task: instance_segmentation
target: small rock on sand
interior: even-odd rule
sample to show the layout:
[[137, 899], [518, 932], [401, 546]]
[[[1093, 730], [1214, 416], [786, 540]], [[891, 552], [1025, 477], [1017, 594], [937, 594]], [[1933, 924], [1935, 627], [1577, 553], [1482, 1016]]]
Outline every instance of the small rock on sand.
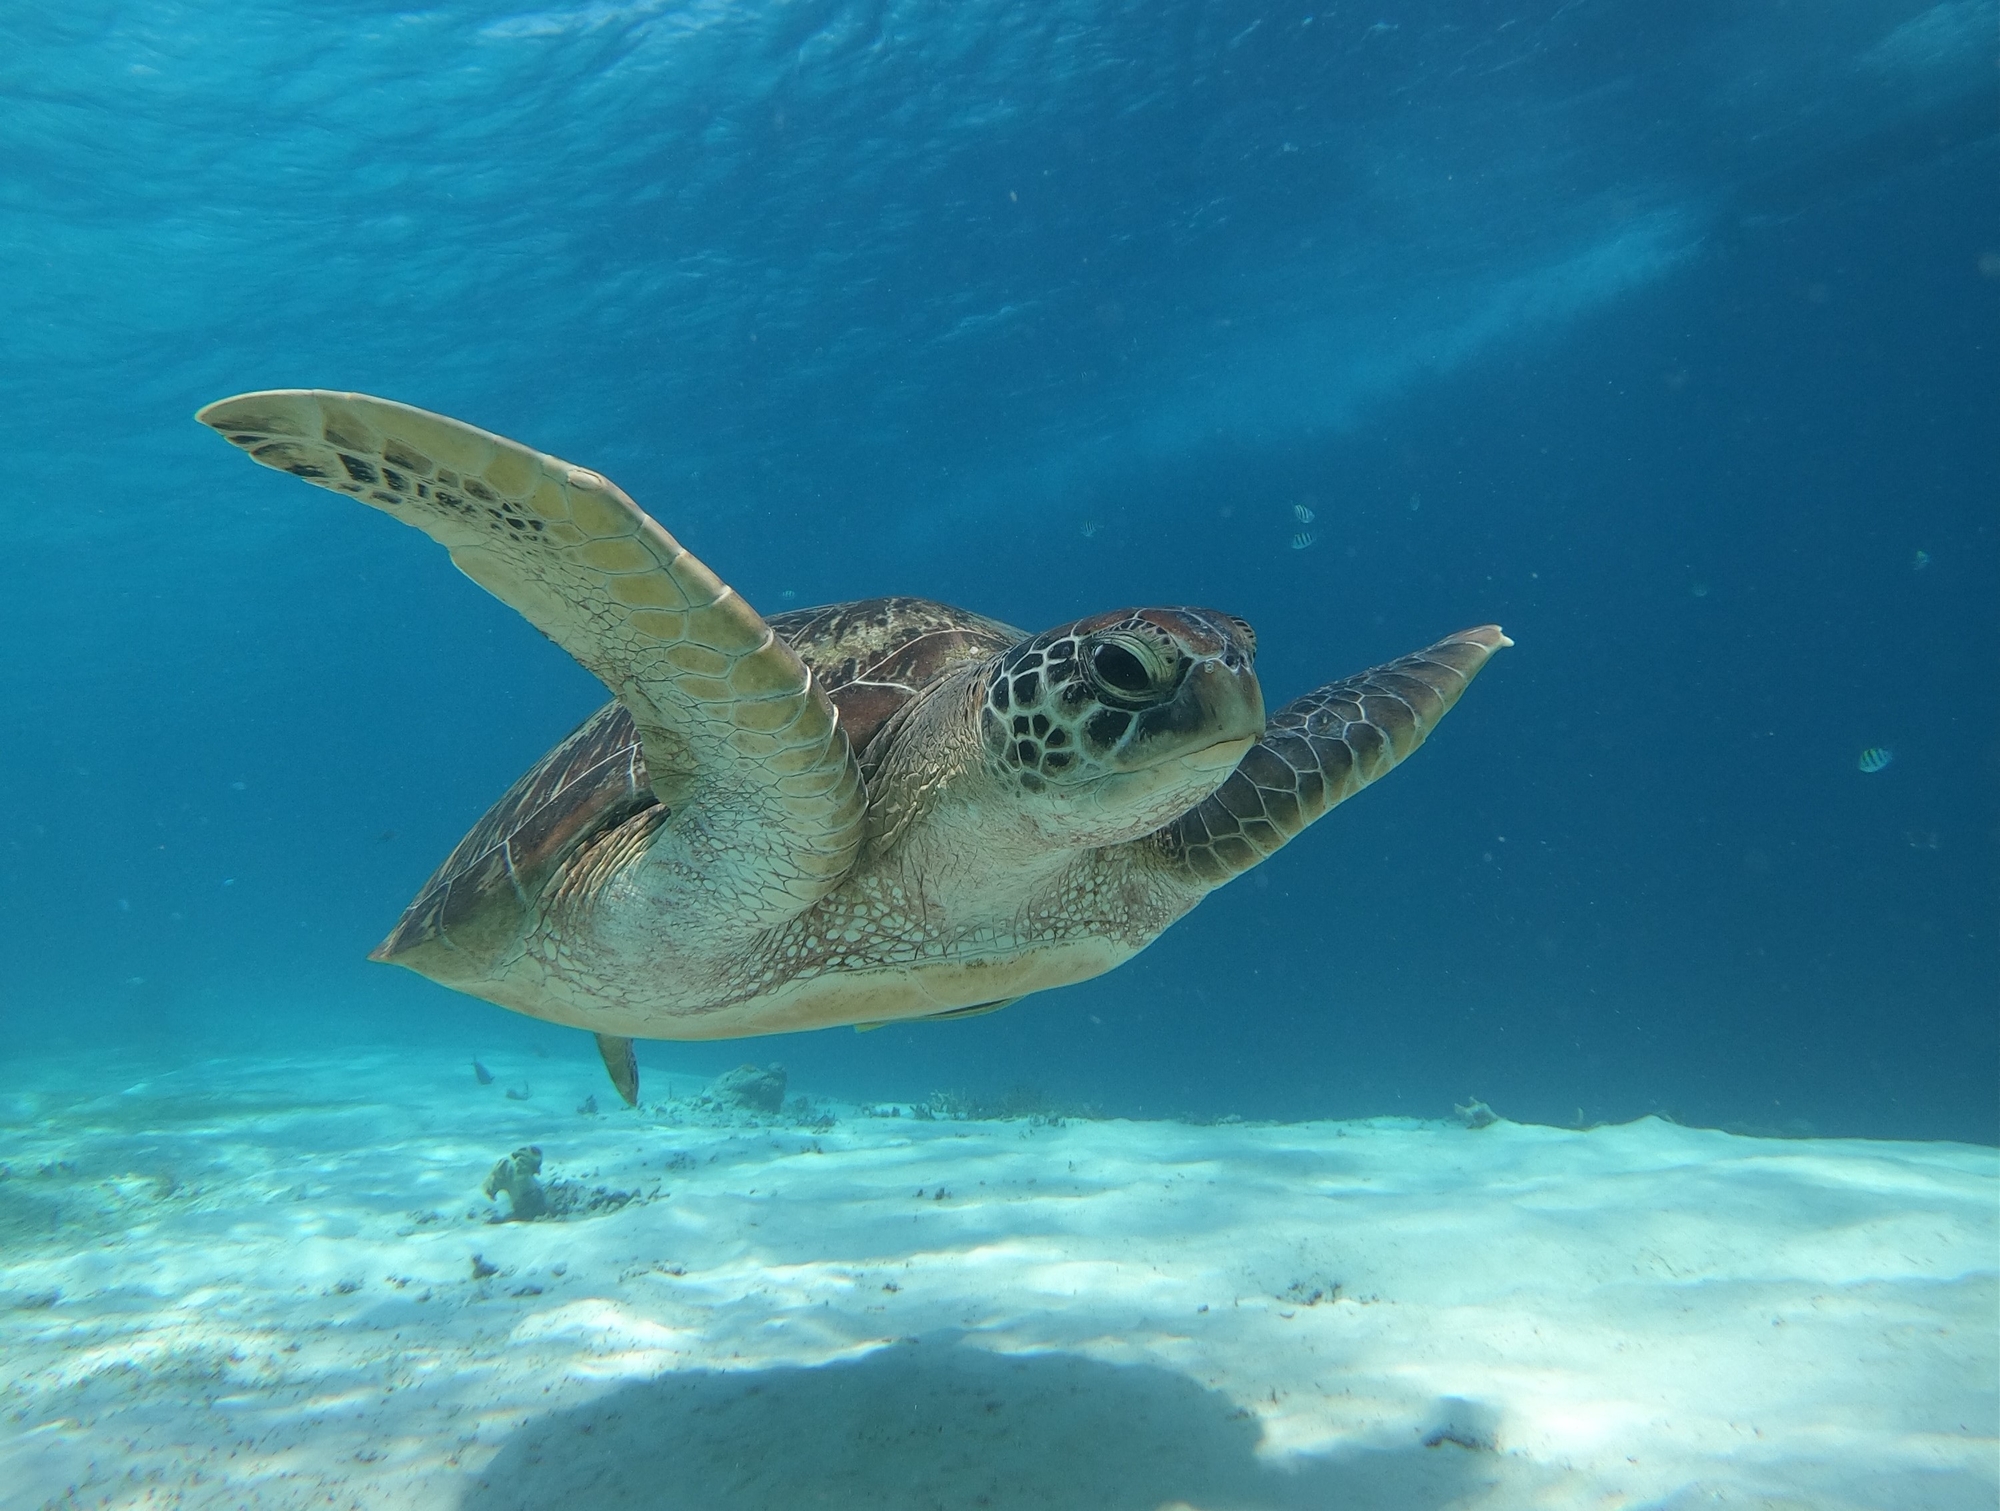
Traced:
[[718, 1104], [767, 1113], [776, 1113], [782, 1108], [787, 1084], [787, 1073], [781, 1065], [774, 1064], [767, 1068], [745, 1064], [716, 1078], [708, 1089], [708, 1096]]

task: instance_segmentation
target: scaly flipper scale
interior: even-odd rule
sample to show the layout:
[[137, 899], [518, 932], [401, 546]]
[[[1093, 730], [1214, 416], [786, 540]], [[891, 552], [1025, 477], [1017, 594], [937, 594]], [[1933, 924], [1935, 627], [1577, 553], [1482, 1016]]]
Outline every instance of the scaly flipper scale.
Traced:
[[1266, 731], [1218, 791], [1153, 837], [1170, 866], [1207, 891], [1265, 860], [1333, 807], [1383, 775], [1417, 749], [1496, 650], [1513, 644], [1496, 626], [1484, 626], [1452, 635], [1424, 650], [1324, 686], [1293, 701], [1270, 718]]

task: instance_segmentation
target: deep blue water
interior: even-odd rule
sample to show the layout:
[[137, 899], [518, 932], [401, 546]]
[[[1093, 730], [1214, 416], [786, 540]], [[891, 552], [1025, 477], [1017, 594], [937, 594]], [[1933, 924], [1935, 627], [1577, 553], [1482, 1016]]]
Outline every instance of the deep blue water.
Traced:
[[9, 465], [0, 589], [0, 1029], [14, 1048], [318, 1043], [581, 1044], [362, 958], [438, 860], [503, 787], [601, 698], [596, 684], [410, 530], [248, 466], [190, 420], [207, 399], [268, 385], [360, 388], [446, 412], [609, 472], [760, 608], [915, 591], [1036, 627], [1121, 603], [1209, 602], [1255, 622], [1271, 701], [1491, 618], [1517, 638], [1421, 754], [1111, 976], [971, 1022], [641, 1051], [645, 1064], [700, 1069], [779, 1057], [803, 1088], [876, 1097], [1025, 1083], [1111, 1111], [1278, 1117], [1442, 1112], [1471, 1094], [1518, 1118], [1599, 1121], [1663, 1110], [1688, 1121], [1913, 1137], [2000, 1138], [2000, 709], [1992, 652], [2000, 625], [2000, 202], [1991, 2], [1645, 6], [1629, 0], [1401, 5], [648, 3], [548, 9], [125, 0], [0, 15], [0, 437]]

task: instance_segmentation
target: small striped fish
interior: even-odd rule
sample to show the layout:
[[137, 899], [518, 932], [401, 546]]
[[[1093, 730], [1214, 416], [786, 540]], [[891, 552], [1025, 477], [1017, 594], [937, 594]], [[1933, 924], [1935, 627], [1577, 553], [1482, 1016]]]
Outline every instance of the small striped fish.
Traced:
[[1870, 747], [1861, 752], [1858, 761], [1858, 768], [1864, 773], [1873, 774], [1881, 771], [1890, 765], [1894, 757], [1890, 749], [1882, 747]]
[[1316, 537], [1312, 532], [1303, 531], [1297, 533], [1291, 538], [1290, 547], [1293, 551], [1303, 550], [1311, 547], [1316, 542]]

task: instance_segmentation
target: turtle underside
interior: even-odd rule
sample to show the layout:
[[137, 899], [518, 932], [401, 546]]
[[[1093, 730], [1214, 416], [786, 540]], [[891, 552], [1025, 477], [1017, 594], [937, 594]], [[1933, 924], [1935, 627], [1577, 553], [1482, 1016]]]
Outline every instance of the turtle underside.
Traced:
[[[622, 703], [614, 700], [601, 707], [511, 786], [440, 864], [371, 959], [414, 965], [436, 945], [485, 957], [516, 935], [546, 883], [572, 855], [611, 830], [658, 806], [635, 721]], [[1023, 638], [1023, 631], [938, 601], [888, 596], [767, 616], [771, 630], [794, 650], [829, 696], [865, 773], [873, 767], [870, 746], [889, 720], [925, 687], [956, 666], [1006, 648]]]

